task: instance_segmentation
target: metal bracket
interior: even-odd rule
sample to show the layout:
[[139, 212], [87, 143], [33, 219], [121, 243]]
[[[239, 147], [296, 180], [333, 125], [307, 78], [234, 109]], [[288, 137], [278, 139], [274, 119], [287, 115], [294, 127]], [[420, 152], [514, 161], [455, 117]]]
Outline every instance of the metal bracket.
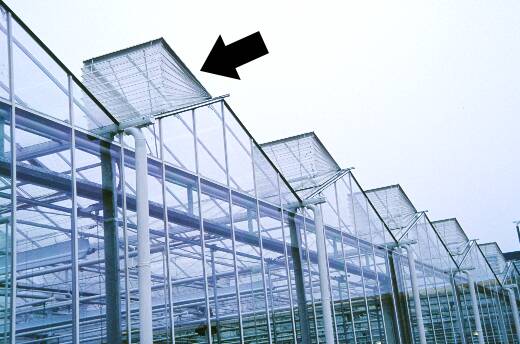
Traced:
[[405, 240], [397, 242], [384, 244], [384, 246], [390, 250], [392, 250], [404, 246], [417, 244], [417, 240]]
[[144, 116], [141, 116], [124, 121], [119, 124], [118, 129], [119, 132], [123, 131], [128, 128], [135, 127], [139, 128], [140, 127], [144, 127], [155, 123], [155, 117], [148, 115]]
[[221, 96], [209, 99], [199, 103], [184, 107], [176, 109], [176, 110], [154, 115], [141, 115], [134, 118], [128, 119], [121, 122], [117, 126], [116, 124], [112, 124], [91, 130], [91, 132], [100, 136], [106, 137], [108, 135], [112, 135], [123, 131], [127, 128], [134, 127], [144, 127], [155, 123], [155, 119], [158, 119], [174, 115], [201, 107], [210, 105], [217, 102], [221, 101], [230, 95], [226, 94]]
[[144, 127], [155, 123], [155, 117], [148, 115], [142, 115], [144, 116], [139, 116], [119, 123], [119, 125], [114, 124], [98, 128], [92, 130], [92, 133], [102, 136], [113, 135], [113, 134], [123, 132], [125, 129], [133, 127]]
[[286, 207], [287, 209], [291, 209], [304, 208], [310, 205], [316, 205], [321, 204], [326, 202], [326, 198], [324, 197], [317, 197], [315, 198], [302, 200], [301, 202], [296, 202], [287, 204]]
[[308, 194], [308, 198], [312, 198], [321, 192], [326, 188], [336, 181], [341, 178], [352, 170], [356, 168], [352, 167], [351, 167], [349, 168], [339, 170], [336, 174], [323, 183], [314, 191], [309, 195]]
[[475, 268], [473, 267], [469, 267], [467, 268], [462, 268], [462, 269], [460, 268], [455, 270], [455, 272], [467, 273], [467, 272], [475, 270]]
[[410, 221], [406, 228], [398, 240], [400, 242], [402, 238], [408, 234], [408, 233], [423, 216], [426, 212], [429, 212], [426, 209], [425, 211], [420, 211], [415, 213], [417, 214], [414, 214], [414, 218]]
[[462, 251], [461, 256], [463, 253], [463, 256], [459, 263], [458, 262], [459, 266], [463, 264], [467, 258], [469, 254], [469, 253], [473, 247], [474, 246], [476, 245], [476, 239], [474, 239], [469, 241], [467, 246], [463, 252]]

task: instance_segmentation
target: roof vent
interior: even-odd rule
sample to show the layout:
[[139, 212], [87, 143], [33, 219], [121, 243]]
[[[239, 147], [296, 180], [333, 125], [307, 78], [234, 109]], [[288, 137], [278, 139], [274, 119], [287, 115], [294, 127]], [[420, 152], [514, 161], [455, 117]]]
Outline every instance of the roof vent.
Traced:
[[84, 61], [83, 72], [83, 82], [102, 104], [121, 122], [144, 116], [153, 116], [195, 104], [211, 98], [211, 96], [164, 40], [160, 38], [152, 41], [95, 58]]
[[311, 132], [262, 144], [261, 147], [300, 196], [305, 197], [310, 194], [314, 190], [340, 171], [340, 168], [315, 134]]

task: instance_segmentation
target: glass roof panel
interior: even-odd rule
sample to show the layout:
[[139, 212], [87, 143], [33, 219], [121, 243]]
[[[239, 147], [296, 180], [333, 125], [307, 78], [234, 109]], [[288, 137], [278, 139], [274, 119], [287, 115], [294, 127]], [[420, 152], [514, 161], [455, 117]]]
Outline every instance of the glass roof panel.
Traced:
[[316, 135], [312, 132], [261, 144], [262, 148], [288, 181], [292, 188], [296, 190], [298, 194], [304, 198], [317, 188], [336, 174], [340, 169]]
[[195, 104], [211, 98], [211, 96], [162, 38], [95, 58], [84, 61], [83, 74], [84, 83], [120, 122], [142, 116], [152, 116]]

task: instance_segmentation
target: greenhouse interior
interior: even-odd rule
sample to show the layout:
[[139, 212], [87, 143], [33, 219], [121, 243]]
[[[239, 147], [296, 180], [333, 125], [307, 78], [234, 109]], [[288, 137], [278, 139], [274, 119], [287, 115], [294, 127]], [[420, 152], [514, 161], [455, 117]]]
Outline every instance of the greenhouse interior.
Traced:
[[39, 343], [327, 343], [520, 343], [518, 304], [520, 273], [515, 263], [506, 260], [496, 243], [480, 244], [468, 237], [456, 218], [431, 220], [424, 210], [417, 209], [399, 184], [364, 191], [351, 168], [341, 168], [314, 132], [260, 144], [249, 133], [227, 102], [228, 95], [213, 97], [162, 38], [84, 61], [81, 78], [77, 78], [4, 3], [0, 1], [0, 122], [3, 127], [0, 143], [0, 236], [1, 302], [0, 343]]

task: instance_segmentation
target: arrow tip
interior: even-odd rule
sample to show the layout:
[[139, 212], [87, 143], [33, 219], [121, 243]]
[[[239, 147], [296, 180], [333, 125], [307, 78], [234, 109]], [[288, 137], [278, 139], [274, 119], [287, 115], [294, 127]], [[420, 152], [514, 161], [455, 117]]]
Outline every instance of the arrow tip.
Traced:
[[213, 74], [215, 74], [240, 80], [240, 78], [234, 66], [232, 59], [228, 55], [226, 51], [226, 47], [224, 42], [220, 34], [215, 43], [202, 67], [201, 71]]

